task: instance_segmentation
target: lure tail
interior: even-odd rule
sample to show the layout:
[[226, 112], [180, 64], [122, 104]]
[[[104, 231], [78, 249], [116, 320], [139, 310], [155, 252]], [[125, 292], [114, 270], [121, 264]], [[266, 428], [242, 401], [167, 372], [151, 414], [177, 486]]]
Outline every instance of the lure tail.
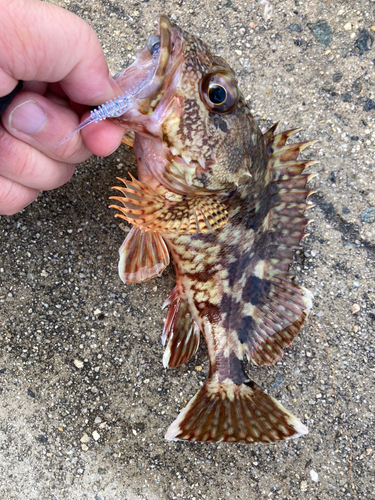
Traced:
[[238, 385], [229, 379], [219, 382], [215, 373], [181, 412], [178, 417], [169, 428], [165, 437], [168, 440], [207, 441], [220, 441], [245, 443], [260, 442], [272, 442], [299, 437], [308, 433], [308, 429], [295, 417], [273, 398], [262, 391], [259, 386], [252, 381], [246, 380]]

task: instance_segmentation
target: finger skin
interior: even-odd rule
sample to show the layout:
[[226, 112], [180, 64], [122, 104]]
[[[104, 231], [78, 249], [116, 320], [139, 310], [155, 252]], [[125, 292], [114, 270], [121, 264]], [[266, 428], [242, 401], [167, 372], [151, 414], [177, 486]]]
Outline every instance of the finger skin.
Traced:
[[[4, 127], [11, 135], [31, 145], [51, 158], [59, 161], [71, 163], [79, 163], [85, 161], [93, 153], [99, 156], [106, 156], [119, 146], [124, 132], [123, 128], [109, 121], [105, 121], [90, 125], [80, 133], [76, 134], [62, 145], [56, 148], [56, 144], [60, 141], [73, 129], [80, 123], [79, 117], [70, 109], [55, 102], [55, 97], [49, 98], [30, 92], [22, 92], [16, 96], [3, 115], [2, 120]], [[38, 133], [30, 135], [19, 131], [12, 126], [12, 118], [16, 112], [22, 110], [22, 104], [28, 101], [36, 103], [43, 109], [47, 119], [47, 123]], [[83, 117], [83, 120], [89, 115], [88, 111]], [[57, 96], [56, 100], [61, 99]]]
[[[118, 148], [121, 143], [122, 138], [125, 132], [124, 128], [121, 127], [108, 120], [104, 120], [95, 124], [91, 124], [84, 128], [81, 132], [86, 147], [94, 154], [98, 156], [108, 156]], [[81, 118], [85, 119], [90, 114], [88, 113]]]
[[0, 175], [0, 215], [13, 215], [24, 208], [35, 200], [39, 194], [38, 190], [26, 187], [18, 183], [4, 177]]
[[[74, 136], [58, 150], [53, 146], [81, 122], [78, 113], [82, 113], [82, 105], [97, 106], [120, 94], [121, 90], [111, 77], [99, 40], [89, 25], [73, 14], [59, 7], [36, 0], [0, 0], [0, 96], [6, 95], [13, 90], [19, 79], [25, 82], [24, 91], [18, 94], [1, 118], [4, 127], [0, 126], [0, 213], [10, 215], [23, 208], [37, 197], [38, 191], [56, 188], [69, 180], [74, 170], [72, 163], [81, 162], [90, 156], [90, 151], [101, 156], [109, 155], [120, 143], [124, 130], [109, 121], [90, 126]], [[42, 108], [47, 120], [41, 128], [25, 127], [18, 125], [24, 132], [17, 129], [11, 122], [12, 115], [22, 103], [32, 98]], [[24, 111], [21, 122], [29, 116]], [[66, 96], [72, 101], [73, 112]]]
[[74, 101], [90, 105], [99, 105], [121, 93], [120, 89], [110, 76], [107, 64], [99, 41], [95, 33], [89, 25], [77, 16], [59, 7], [36, 0], [0, 0], [0, 95], [7, 95], [15, 86], [18, 80], [55, 82], [59, 81], [66, 94]]
[[74, 164], [65, 163], [54, 160], [48, 157], [41, 152], [31, 146], [9, 134], [4, 128], [0, 126], [0, 149], [1, 153], [0, 162], [0, 174], [1, 176], [30, 188], [38, 190], [49, 190], [54, 189], [66, 183], [73, 174], [75, 168]]
[[[10, 105], [2, 116], [2, 122], [4, 127], [11, 135], [31, 145], [51, 158], [60, 161], [72, 163], [84, 162], [91, 154], [84, 144], [81, 136], [77, 134], [60, 148], [55, 149], [55, 146], [64, 135], [77, 126], [79, 122], [79, 117], [70, 109], [60, 105], [53, 101], [41, 95], [29, 92], [23, 92], [15, 97]], [[21, 113], [22, 118], [23, 103], [31, 103], [36, 104], [43, 110], [46, 117], [46, 123], [40, 131], [31, 135], [25, 133], [18, 130], [13, 127], [12, 119], [16, 113]], [[28, 121], [26, 116], [24, 121]]]

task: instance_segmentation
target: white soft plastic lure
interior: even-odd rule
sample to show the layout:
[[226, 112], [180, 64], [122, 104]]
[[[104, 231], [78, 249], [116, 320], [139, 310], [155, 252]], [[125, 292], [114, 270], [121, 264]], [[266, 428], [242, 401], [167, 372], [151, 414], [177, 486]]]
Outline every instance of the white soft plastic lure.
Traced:
[[108, 118], [114, 118], [122, 116], [131, 106], [134, 98], [150, 81], [153, 77], [158, 59], [159, 49], [159, 37], [154, 35], [148, 40], [147, 45], [153, 57], [152, 61], [152, 65], [140, 81], [126, 92], [92, 110], [89, 117], [87, 118], [74, 129], [69, 134], [56, 144], [55, 148], [57, 148], [70, 139], [74, 135], [88, 125], [92, 123], [97, 123]]

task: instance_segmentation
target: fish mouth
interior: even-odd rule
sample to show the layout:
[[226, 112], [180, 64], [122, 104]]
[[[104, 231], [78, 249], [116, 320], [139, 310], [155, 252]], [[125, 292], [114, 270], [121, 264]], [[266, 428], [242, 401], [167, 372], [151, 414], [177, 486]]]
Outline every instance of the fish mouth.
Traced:
[[116, 121], [119, 123], [130, 127], [134, 118], [134, 111], [137, 110], [143, 115], [151, 115], [165, 91], [167, 71], [169, 65], [171, 50], [172, 26], [170, 21], [167, 16], [161, 14], [157, 32], [149, 37], [145, 47], [137, 53], [135, 61], [127, 68], [113, 77], [120, 87], [124, 95], [128, 95], [132, 97], [133, 105], [120, 117]]
[[143, 162], [138, 167], [140, 178], [145, 170], [169, 190], [178, 194], [194, 196], [199, 195], [209, 195], [220, 190], [207, 189], [192, 185], [191, 180], [200, 166], [195, 162], [188, 162], [178, 155], [173, 153], [163, 137], [162, 125], [170, 109], [170, 104], [174, 102], [176, 88], [179, 84], [184, 57], [184, 34], [176, 25], [172, 24], [167, 16], [161, 15], [156, 33], [150, 36], [144, 48], [138, 52], [135, 61], [121, 73], [114, 77], [124, 94], [132, 94], [132, 105], [119, 117], [112, 120], [127, 129], [139, 134], [139, 139], [134, 146], [138, 151], [142, 151]]
[[[149, 51], [154, 50], [158, 52], [158, 58], [154, 72], [150, 82], [145, 88], [141, 90], [137, 96], [139, 98], [155, 98], [160, 92], [166, 79], [166, 71], [170, 56], [171, 50], [171, 43], [172, 27], [169, 19], [166, 15], [161, 15], [159, 21], [159, 35], [151, 35], [146, 46]], [[156, 43], [149, 44], [152, 38]], [[157, 42], [157, 37], [159, 37], [159, 45]]]

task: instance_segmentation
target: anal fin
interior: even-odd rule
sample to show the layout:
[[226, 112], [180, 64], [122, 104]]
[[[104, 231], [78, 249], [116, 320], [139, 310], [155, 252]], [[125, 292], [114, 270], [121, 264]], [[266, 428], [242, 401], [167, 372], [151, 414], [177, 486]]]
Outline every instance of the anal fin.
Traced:
[[196, 352], [198, 348], [200, 339], [200, 331], [198, 326], [191, 315], [188, 303], [180, 298], [177, 287], [175, 287], [162, 307], [170, 306], [164, 327], [162, 338], [163, 347], [167, 343], [163, 358], [163, 364], [165, 368], [175, 368], [187, 362]]
[[251, 381], [246, 381], [240, 384], [235, 384], [230, 378], [220, 382], [214, 374], [182, 411], [169, 428], [165, 436], [167, 440], [208, 441], [221, 442], [219, 441], [246, 443], [259, 442], [272, 442], [299, 437], [308, 433], [308, 429], [295, 417], [273, 398], [262, 391], [258, 385]]
[[161, 274], [170, 261], [169, 252], [161, 235], [157, 233], [147, 232], [134, 226], [124, 241], [119, 250], [120, 257], [119, 264], [119, 273], [121, 280], [125, 283], [131, 283], [147, 281]]

